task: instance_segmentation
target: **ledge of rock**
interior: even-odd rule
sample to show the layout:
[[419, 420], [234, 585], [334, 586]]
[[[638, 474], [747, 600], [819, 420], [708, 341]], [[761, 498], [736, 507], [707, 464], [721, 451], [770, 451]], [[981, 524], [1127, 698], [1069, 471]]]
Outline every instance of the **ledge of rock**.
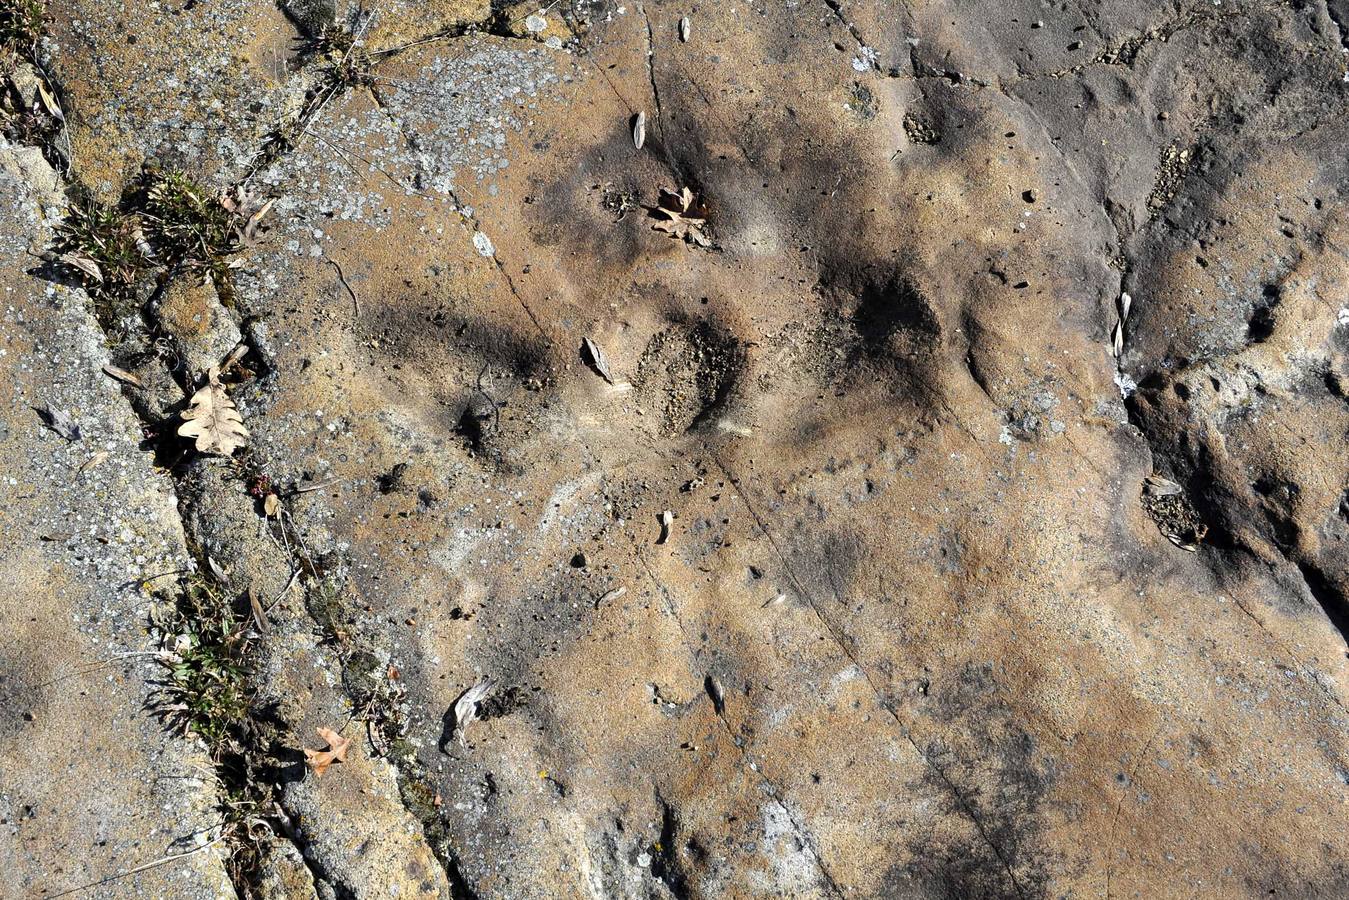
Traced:
[[0, 863], [18, 895], [353, 898], [1078, 897], [1342, 897], [1349, 893], [1349, 653], [1348, 373], [1349, 6], [1332, 2], [868, 3], [170, 3], [54, 2], [1, 34], [0, 363], [8, 373], [0, 695]]

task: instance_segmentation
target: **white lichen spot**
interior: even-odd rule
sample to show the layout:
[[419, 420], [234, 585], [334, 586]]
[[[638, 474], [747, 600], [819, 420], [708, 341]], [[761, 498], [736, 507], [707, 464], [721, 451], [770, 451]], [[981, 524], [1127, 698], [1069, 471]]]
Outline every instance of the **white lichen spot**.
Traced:
[[495, 251], [493, 244], [488, 236], [481, 231], [475, 231], [472, 239], [475, 247], [481, 256], [486, 257], [490, 257], [494, 255]]
[[548, 25], [547, 21], [542, 15], [536, 14], [532, 14], [525, 18], [525, 28], [532, 34], [537, 34], [547, 29]]
[[861, 46], [858, 56], [852, 59], [852, 67], [855, 71], [864, 72], [872, 68], [877, 64], [878, 56], [876, 50], [868, 46]]

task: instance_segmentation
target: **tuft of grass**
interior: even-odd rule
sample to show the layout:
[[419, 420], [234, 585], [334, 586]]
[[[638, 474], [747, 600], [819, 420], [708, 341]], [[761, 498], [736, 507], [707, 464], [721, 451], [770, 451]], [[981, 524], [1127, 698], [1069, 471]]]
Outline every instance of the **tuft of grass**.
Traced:
[[216, 194], [197, 184], [181, 172], [147, 174], [143, 186], [143, 201], [137, 204], [145, 226], [146, 236], [159, 254], [170, 261], [212, 268], [223, 264], [225, 258], [241, 249], [238, 231], [238, 217], [225, 208]]
[[58, 230], [57, 251], [77, 253], [95, 261], [103, 274], [102, 290], [116, 294], [128, 292], [146, 266], [146, 261], [138, 245], [139, 219], [135, 216], [87, 197], [73, 203]]
[[46, 0], [0, 0], [0, 49], [10, 52], [16, 52], [26, 56], [31, 56], [45, 24], [46, 14]]
[[203, 577], [194, 575], [184, 580], [174, 604], [157, 607], [151, 617], [163, 640], [165, 674], [154, 702], [154, 708], [171, 728], [184, 734], [196, 734], [205, 742], [215, 760], [242, 750], [253, 699], [249, 678], [253, 642], [247, 620], [238, 617], [228, 597]]

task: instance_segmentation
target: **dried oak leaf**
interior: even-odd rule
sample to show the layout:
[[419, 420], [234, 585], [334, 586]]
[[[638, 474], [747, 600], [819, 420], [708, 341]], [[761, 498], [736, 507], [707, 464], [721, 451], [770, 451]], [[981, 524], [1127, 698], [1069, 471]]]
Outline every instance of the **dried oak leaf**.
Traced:
[[348, 749], [351, 743], [350, 739], [344, 738], [334, 730], [324, 727], [318, 727], [315, 732], [328, 744], [328, 749], [320, 751], [303, 748], [307, 764], [314, 772], [316, 777], [323, 775], [331, 764], [335, 762], [345, 762]]
[[200, 452], [229, 456], [237, 449], [243, 446], [249, 434], [235, 405], [219, 381], [220, 372], [218, 368], [211, 368], [207, 383], [192, 396], [189, 408], [182, 413], [183, 424], [178, 428], [178, 435], [195, 439], [196, 449]]
[[661, 189], [661, 196], [658, 206], [650, 208], [651, 215], [658, 220], [652, 227], [656, 229], [704, 248], [711, 247], [712, 242], [703, 230], [706, 225], [706, 218], [697, 214], [702, 211], [695, 205], [693, 192], [687, 186], [677, 192]]

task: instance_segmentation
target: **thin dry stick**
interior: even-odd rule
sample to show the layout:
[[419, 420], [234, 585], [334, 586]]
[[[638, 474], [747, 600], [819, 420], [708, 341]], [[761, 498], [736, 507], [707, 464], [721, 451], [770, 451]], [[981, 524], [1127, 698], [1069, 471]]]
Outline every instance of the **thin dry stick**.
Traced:
[[206, 844], [189, 851], [164, 857], [131, 869], [123, 871], [89, 883], [54, 894], [46, 895], [50, 898], [62, 897], [81, 892], [155, 868], [198, 854], [221, 842], [224, 838], [224, 833]]
[[359, 299], [345, 277], [343, 270], [339, 262], [333, 258], [329, 258], [325, 261], [335, 268], [341, 283], [351, 297], [354, 306], [355, 318], [359, 320], [361, 313]]
[[152, 651], [136, 651], [117, 654], [102, 659], [97, 663], [84, 668], [66, 673], [41, 684], [35, 686], [35, 689], [43, 688], [71, 678], [101, 670], [116, 662], [128, 659], [149, 656], [158, 656], [166, 651], [158, 650]]

